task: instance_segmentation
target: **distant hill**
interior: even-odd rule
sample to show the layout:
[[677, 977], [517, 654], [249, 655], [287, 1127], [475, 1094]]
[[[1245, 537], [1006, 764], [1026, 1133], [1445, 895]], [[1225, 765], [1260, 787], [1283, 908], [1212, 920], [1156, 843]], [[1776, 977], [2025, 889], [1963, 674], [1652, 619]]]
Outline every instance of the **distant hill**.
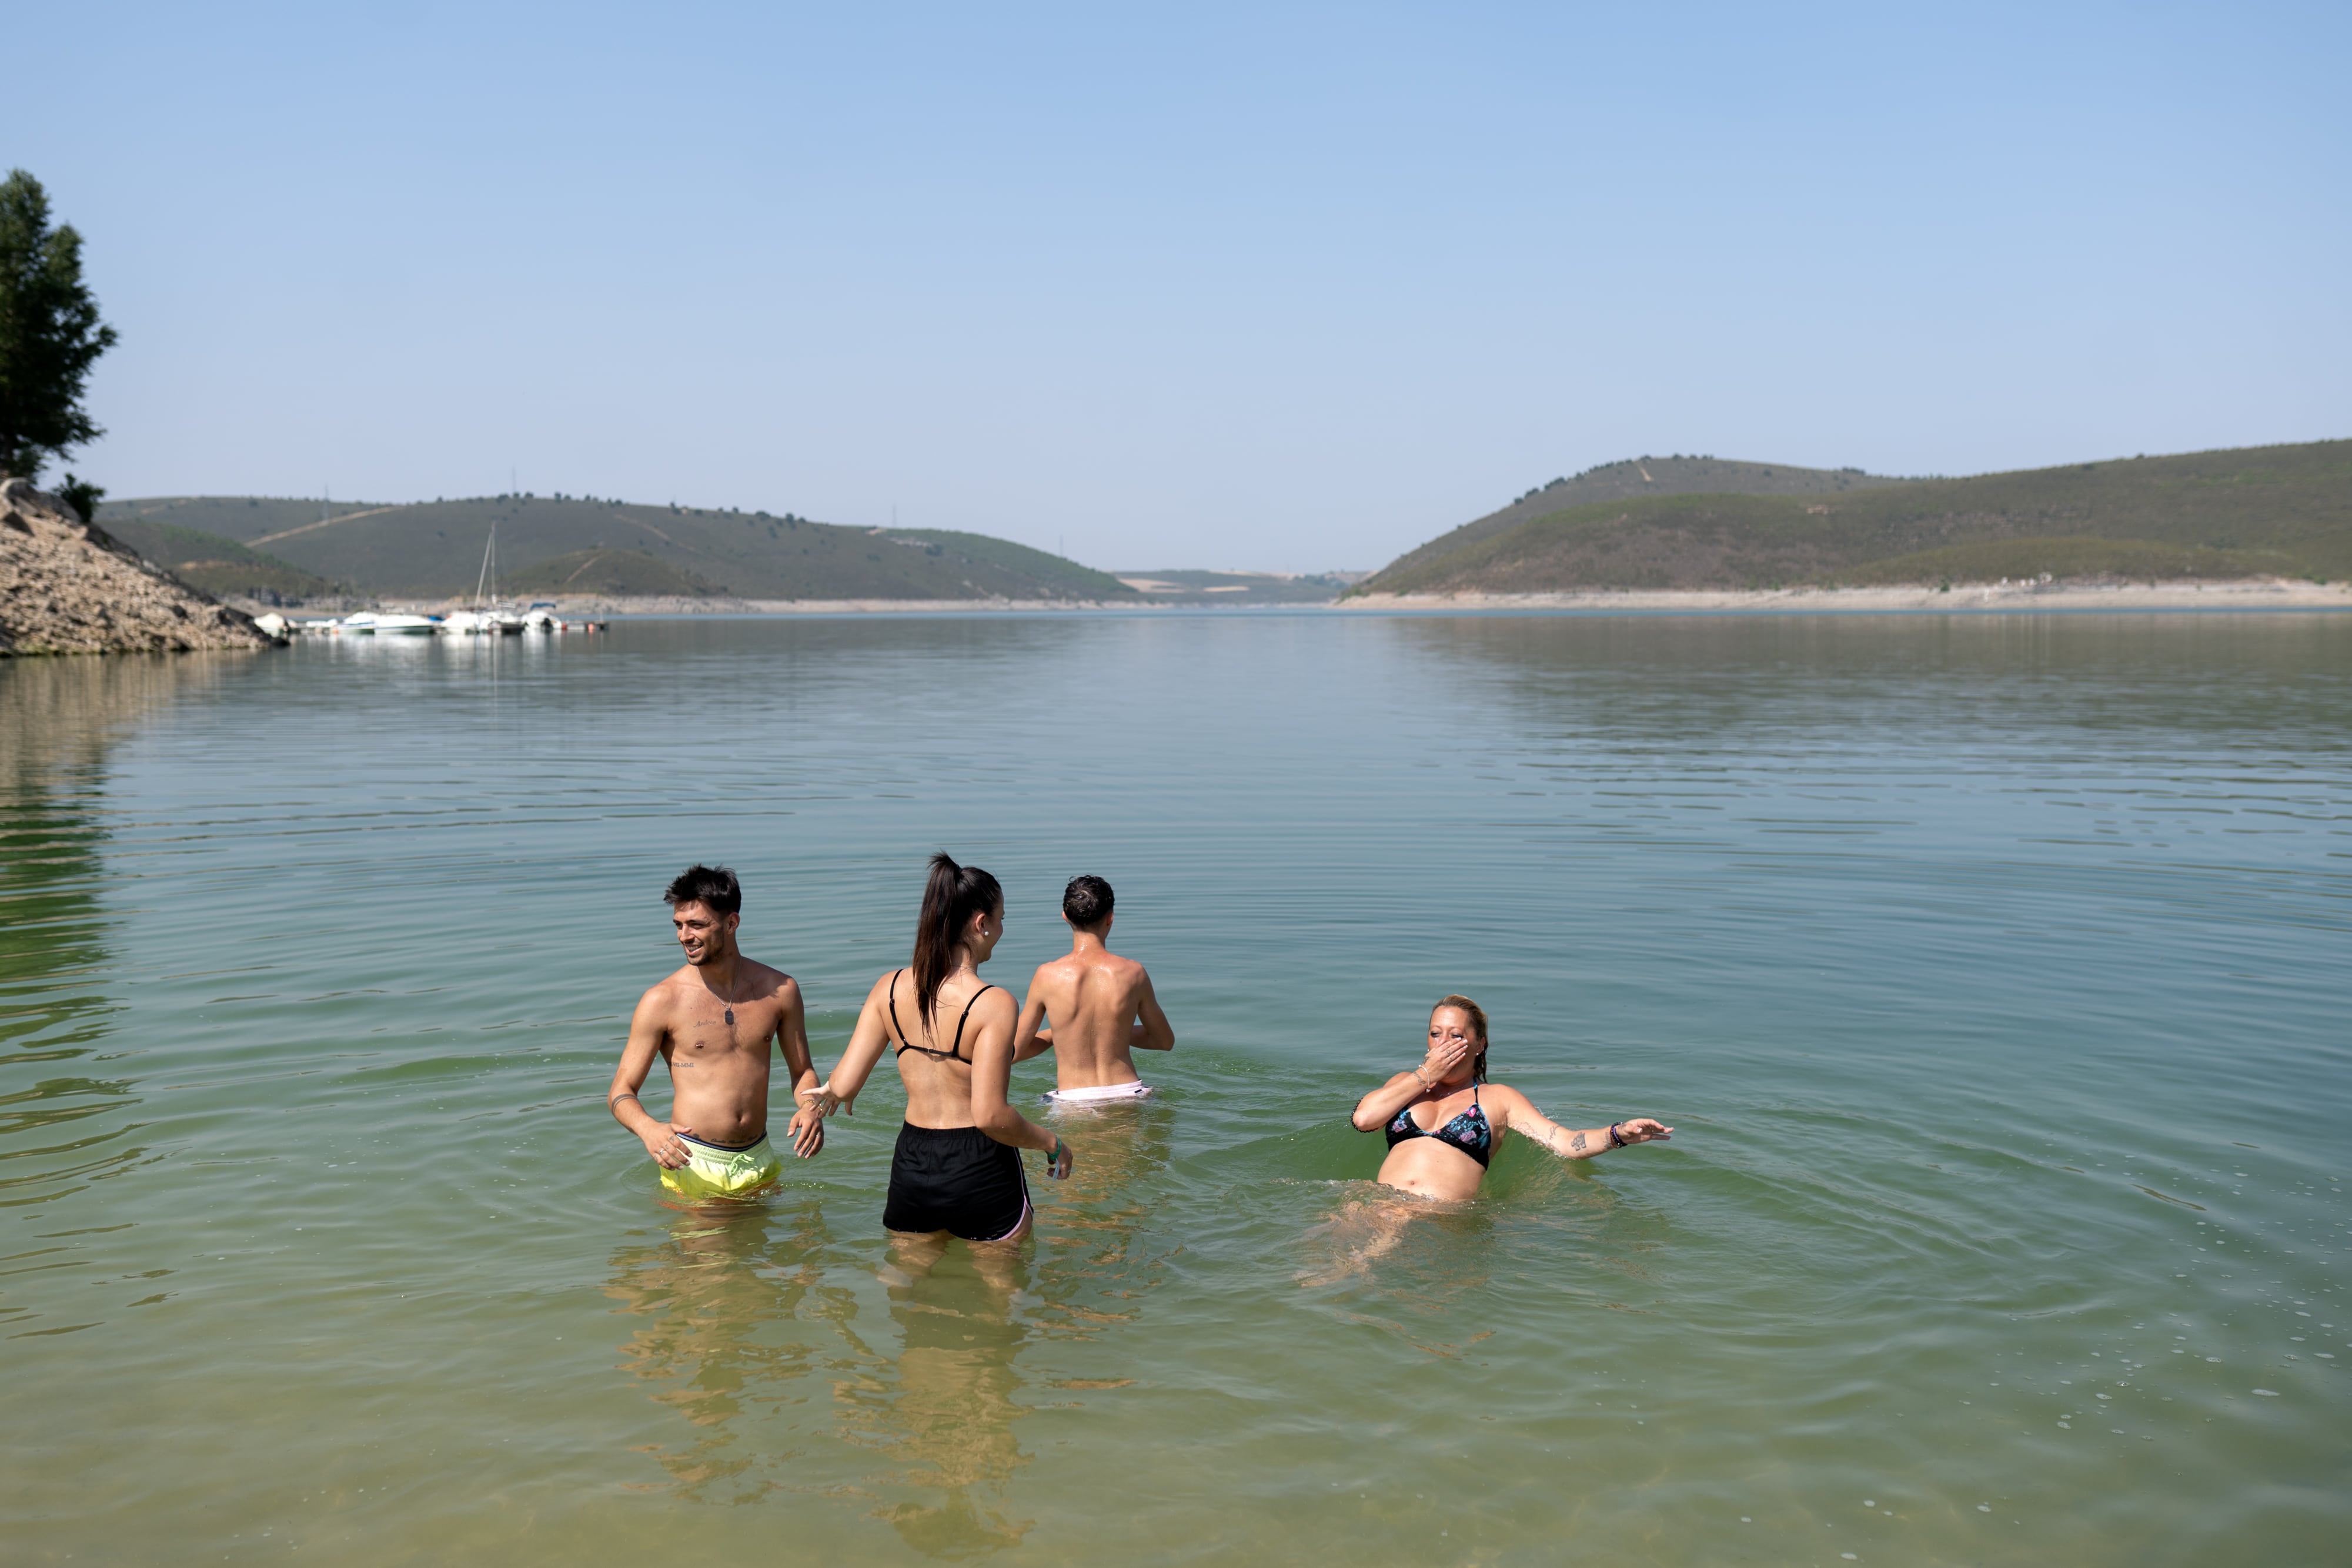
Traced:
[[644, 551], [592, 548], [551, 558], [500, 576], [500, 593], [509, 597], [535, 598], [562, 594], [614, 597], [706, 597], [719, 591], [707, 580]]
[[1900, 484], [1905, 481], [1865, 474], [1858, 468], [1830, 470], [1676, 455], [1663, 458], [1647, 456], [1599, 465], [1530, 489], [1508, 505], [1444, 534], [1393, 561], [1380, 575], [1415, 569], [1471, 545], [1541, 518], [1582, 506], [1687, 494], [1727, 494], [1813, 496]]
[[[1795, 584], [1985, 581], [2050, 574], [2058, 579], [2218, 579], [2262, 576], [2352, 577], [2352, 440], [2097, 462], [1958, 479], [1910, 480], [1695, 458], [1614, 465], [1544, 488], [1412, 551], [1350, 592], [1539, 592], [1590, 589], [1736, 589]], [[1681, 492], [1627, 490], [1625, 470], [1646, 471], [1659, 484], [1690, 481]], [[1612, 495], [1576, 491], [1591, 476], [1605, 476]], [[1740, 487], [1758, 481], [1786, 486], [1776, 491]]]
[[583, 497], [521, 495], [411, 504], [340, 503], [326, 514], [316, 500], [207, 497], [161, 497], [107, 503], [99, 515], [110, 532], [136, 543], [141, 527], [159, 549], [186, 554], [211, 549], [187, 535], [210, 535], [312, 580], [347, 585], [362, 593], [440, 598], [473, 591], [491, 524], [496, 522], [502, 586], [512, 592], [722, 594], [752, 599], [887, 599], [952, 601], [993, 598], [1134, 601], [1141, 597], [1115, 578], [1056, 556], [986, 536], [941, 530], [868, 529], [821, 523], [789, 514], [627, 504]]
[[100, 513], [108, 532], [148, 560], [168, 570], [184, 581], [215, 596], [234, 596], [272, 602], [294, 602], [342, 592], [341, 586], [266, 553], [256, 551], [221, 534], [131, 517], [116, 517]]

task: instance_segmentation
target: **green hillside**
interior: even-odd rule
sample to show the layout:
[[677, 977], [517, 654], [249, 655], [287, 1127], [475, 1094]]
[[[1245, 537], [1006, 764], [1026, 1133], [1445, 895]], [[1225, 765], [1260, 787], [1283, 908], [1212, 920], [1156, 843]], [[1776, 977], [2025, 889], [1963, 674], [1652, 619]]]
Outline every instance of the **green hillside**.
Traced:
[[919, 545], [930, 556], [1026, 580], [1058, 584], [1066, 597], [1106, 599], [1135, 596], [1116, 576], [1087, 568], [1059, 556], [990, 536], [961, 531], [909, 528], [889, 530], [885, 537]]
[[223, 536], [186, 527], [131, 517], [106, 519], [102, 525], [107, 532], [150, 561], [163, 567], [189, 584], [215, 596], [236, 596], [292, 603], [341, 591], [339, 585]]
[[1414, 570], [1464, 548], [1546, 517], [1584, 506], [1688, 494], [1741, 494], [1820, 497], [1855, 489], [1903, 484], [1899, 479], [1867, 475], [1855, 468], [1827, 470], [1676, 455], [1665, 458], [1645, 457], [1602, 465], [1528, 490], [1507, 506], [1444, 534], [1392, 562], [1384, 572]]
[[1407, 554], [1350, 592], [1537, 592], [1591, 589], [1733, 589], [1797, 584], [1981, 581], [2049, 574], [2055, 579], [2232, 578], [2270, 575], [2352, 578], [2352, 440], [2109, 461], [1957, 479], [1893, 481], [1856, 476], [1845, 488], [1776, 494], [1691, 493], [1591, 500], [1524, 514], [1550, 490], [1514, 505], [1522, 516], [1492, 528], [1484, 518]]
[[708, 581], [643, 551], [593, 549], [556, 556], [500, 577], [502, 594], [532, 598], [561, 594], [583, 595], [689, 597], [712, 595], [717, 590]]
[[318, 578], [351, 584], [363, 593], [433, 597], [472, 592], [491, 525], [496, 522], [502, 587], [547, 593], [562, 579], [581, 593], [590, 580], [643, 585], [599, 591], [726, 594], [754, 599], [877, 598], [948, 601], [991, 598], [1135, 601], [1139, 596], [1114, 578], [1050, 554], [985, 536], [939, 530], [872, 530], [820, 523], [794, 516], [522, 495], [401, 505], [340, 503], [323, 518], [320, 502], [252, 497], [163, 497], [108, 503], [100, 514], [105, 527], [127, 538], [136, 524], [216, 534]]

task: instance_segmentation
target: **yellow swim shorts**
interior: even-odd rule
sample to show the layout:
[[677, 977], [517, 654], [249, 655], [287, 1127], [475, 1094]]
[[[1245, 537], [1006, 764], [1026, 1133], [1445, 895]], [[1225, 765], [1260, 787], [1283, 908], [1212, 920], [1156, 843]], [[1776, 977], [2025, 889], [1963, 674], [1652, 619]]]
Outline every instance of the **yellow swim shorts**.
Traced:
[[708, 1142], [682, 1133], [677, 1134], [689, 1152], [689, 1163], [681, 1169], [659, 1168], [660, 1181], [672, 1193], [692, 1201], [748, 1198], [761, 1194], [780, 1178], [782, 1166], [766, 1134], [748, 1145], [736, 1147]]

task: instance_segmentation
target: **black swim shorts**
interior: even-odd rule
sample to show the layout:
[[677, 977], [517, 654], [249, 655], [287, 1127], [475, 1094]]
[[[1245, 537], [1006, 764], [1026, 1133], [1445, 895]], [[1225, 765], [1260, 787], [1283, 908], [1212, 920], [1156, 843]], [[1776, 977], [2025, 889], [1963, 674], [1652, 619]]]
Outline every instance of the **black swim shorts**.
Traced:
[[977, 1128], [929, 1129], [903, 1123], [896, 1145], [884, 1217], [886, 1228], [923, 1234], [944, 1230], [965, 1240], [1002, 1240], [1014, 1234], [1026, 1218], [1031, 1207], [1019, 1152]]

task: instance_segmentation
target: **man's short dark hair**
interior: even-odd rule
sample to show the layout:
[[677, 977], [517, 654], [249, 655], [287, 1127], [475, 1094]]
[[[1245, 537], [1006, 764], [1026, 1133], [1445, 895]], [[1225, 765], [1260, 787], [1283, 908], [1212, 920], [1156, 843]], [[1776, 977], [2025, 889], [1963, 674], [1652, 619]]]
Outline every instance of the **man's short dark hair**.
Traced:
[[673, 906], [696, 901], [707, 904], [715, 914], [723, 916], [740, 913], [741, 891], [736, 873], [727, 867], [716, 867], [697, 863], [670, 881], [663, 898]]
[[1062, 904], [1063, 913], [1075, 927], [1092, 930], [1113, 915], [1114, 895], [1110, 885], [1100, 877], [1088, 874], [1073, 878], [1066, 885]]

